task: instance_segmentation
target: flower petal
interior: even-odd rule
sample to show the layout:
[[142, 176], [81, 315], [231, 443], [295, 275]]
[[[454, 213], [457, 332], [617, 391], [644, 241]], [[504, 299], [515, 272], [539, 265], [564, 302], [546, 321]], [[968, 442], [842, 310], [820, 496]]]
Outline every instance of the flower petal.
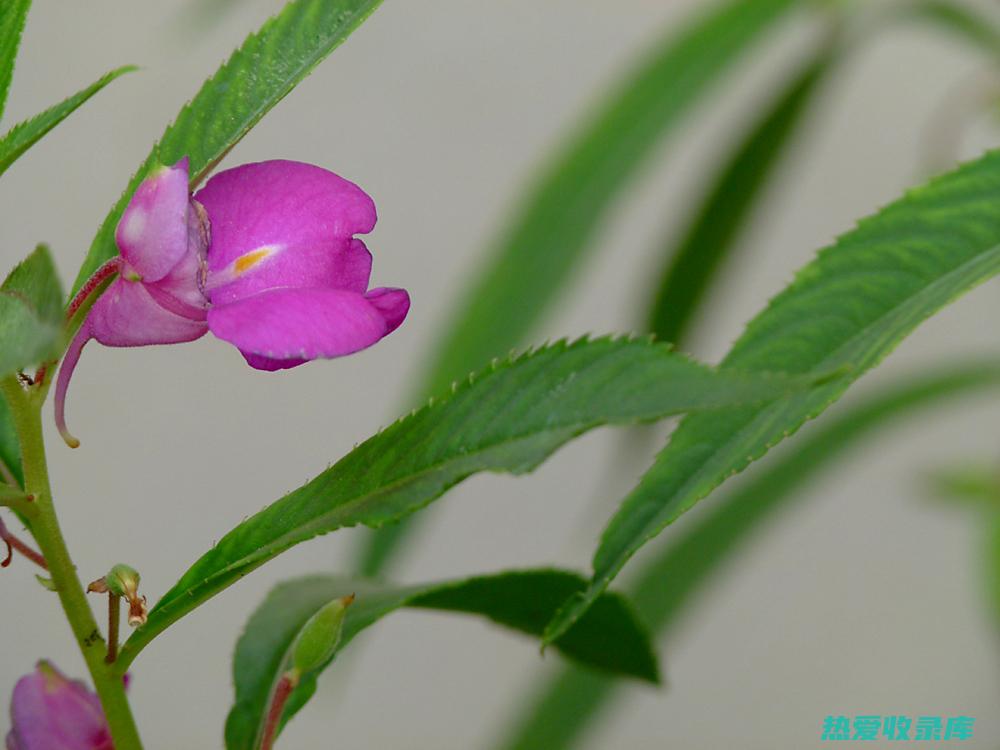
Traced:
[[132, 282], [119, 277], [101, 296], [94, 305], [88, 317], [88, 326], [93, 337], [106, 346], [134, 346], [179, 343], [195, 340], [207, 332], [208, 328], [204, 320], [205, 311], [196, 307], [188, 306], [152, 285], [148, 288], [142, 282]]
[[[206, 209], [211, 225], [211, 246], [209, 252], [209, 271], [220, 271], [241, 257], [263, 248], [274, 247], [295, 250], [312, 247], [330, 247], [331, 240], [342, 240], [371, 231], [376, 221], [376, 210], [371, 198], [356, 185], [320, 167], [293, 161], [276, 160], [244, 165], [215, 174], [194, 197]], [[336, 243], [332, 249], [341, 250], [341, 243]]]
[[188, 162], [185, 158], [172, 167], [162, 167], [141, 183], [124, 212], [116, 230], [115, 239], [123, 258], [145, 281], [152, 282], [163, 278], [182, 259], [188, 248], [189, 229], [188, 224], [189, 199], [188, 180]]
[[410, 299], [407, 291], [400, 288], [376, 288], [367, 292], [366, 297], [370, 303], [376, 307], [382, 314], [386, 321], [388, 334], [400, 326], [407, 314], [410, 306]]
[[338, 357], [361, 350], [377, 342], [390, 330], [385, 316], [379, 308], [361, 294], [344, 290], [310, 288], [306, 289], [277, 289], [261, 293], [229, 304], [214, 306], [208, 312], [208, 327], [218, 337], [233, 344], [243, 352], [252, 366], [264, 365], [258, 369], [279, 369], [293, 365], [283, 364], [279, 366], [260, 360], [307, 360]]
[[42, 661], [34, 672], [20, 679], [14, 688], [11, 704], [12, 730], [7, 739], [8, 746], [22, 750], [111, 750], [112, 746], [110, 734], [97, 696], [81, 683], [69, 680], [50, 664]]

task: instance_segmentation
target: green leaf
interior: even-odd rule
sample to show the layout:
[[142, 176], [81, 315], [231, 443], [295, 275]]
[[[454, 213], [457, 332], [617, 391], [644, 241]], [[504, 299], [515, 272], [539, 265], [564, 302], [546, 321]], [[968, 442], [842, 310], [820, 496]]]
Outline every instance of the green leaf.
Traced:
[[[358, 633], [403, 606], [480, 615], [501, 625], [538, 637], [564, 597], [586, 586], [586, 580], [574, 574], [556, 570], [531, 570], [404, 587], [381, 584], [367, 580], [325, 576], [304, 577], [278, 585], [252, 616], [237, 646], [234, 661], [235, 702], [226, 722], [226, 746], [228, 750], [254, 750], [258, 745], [274, 687], [289, 666], [292, 646], [310, 618], [331, 602], [355, 593], [356, 601], [346, 610], [339, 647], [315, 670], [305, 674], [289, 699], [281, 722], [287, 722], [313, 695], [319, 675]], [[646, 634], [625, 601], [615, 595], [604, 595], [592, 611], [555, 645], [566, 657], [597, 668], [654, 682], [658, 680], [657, 664]]]
[[136, 70], [135, 66], [123, 66], [106, 74], [89, 86], [68, 98], [31, 118], [16, 125], [0, 139], [0, 174], [6, 171], [24, 152], [89, 99], [115, 79], [128, 72]]
[[[448, 320], [457, 322], [443, 337], [431, 360], [418, 397], [443, 390], [454, 380], [519, 346], [581, 263], [592, 238], [618, 195], [626, 188], [652, 150], [724, 76], [800, 0], [730, 0], [703, 11], [678, 31], [672, 23], [667, 36], [650, 49], [638, 66], [621, 79], [571, 137], [525, 195], [520, 208], [496, 240], [487, 263]], [[415, 518], [405, 523], [383, 529], [364, 539], [357, 566], [364, 575], [378, 575], [399, 549]]]
[[5, 398], [0, 397], [0, 459], [13, 475], [18, 485], [24, 487], [24, 481], [19, 442], [10, 411]]
[[[27, 258], [14, 268], [0, 287], [0, 375], [5, 375], [31, 365], [59, 356], [63, 339], [62, 290], [48, 249], [40, 244]], [[7, 432], [0, 427], [0, 433]]]
[[912, 20], [928, 22], [955, 35], [991, 56], [1000, 55], [1000, 31], [993, 20], [963, 5], [943, 0], [919, 0], [895, 7], [890, 20]]
[[446, 319], [458, 322], [440, 343], [427, 391], [435, 392], [496, 356], [502, 356], [521, 343], [547, 307], [555, 303], [563, 283], [579, 266], [594, 234], [619, 193], [637, 173], [654, 147], [739, 60], [753, 44], [760, 41], [798, 2], [794, 0], [730, 0], [702, 12], [678, 32], [672, 25], [666, 38], [653, 47], [637, 68], [620, 81], [544, 170], [536, 184], [525, 192], [520, 208], [498, 240], [483, 271], [471, 285], [457, 311]]
[[929, 478], [932, 491], [937, 495], [951, 502], [974, 505], [994, 509], [1000, 512], [1000, 471], [994, 466], [972, 466], [959, 469], [954, 468], [933, 473]]
[[687, 231], [675, 248], [673, 236], [666, 243], [668, 261], [657, 286], [649, 316], [649, 328], [659, 340], [680, 344], [703, 301], [711, 282], [734, 250], [741, 231], [755, 209], [770, 178], [832, 66], [840, 49], [829, 45], [790, 79], [790, 83], [772, 103], [768, 102], [761, 117], [753, 123], [747, 134], [719, 172]]
[[238, 526], [207, 552], [155, 606], [146, 625], [135, 632], [120, 654], [119, 663], [126, 665], [151, 638], [195, 607], [279, 553], [300, 542], [343, 527], [361, 524], [377, 527], [420, 509], [468, 476], [483, 471], [523, 474], [533, 469], [561, 445], [596, 426], [654, 420], [679, 412], [773, 399], [809, 387], [812, 382], [760, 374], [718, 373], [648, 340], [602, 339], [555, 344], [491, 367], [363, 443], [322, 474]]
[[31, 4], [30, 0], [3, 0], [0, 4], [0, 118], [2, 116], [9, 91], [16, 59], [27, 14]]
[[[624, 592], [657, 639], [670, 634], [696, 598], [740, 551], [756, 530], [794, 503], [809, 499], [806, 487], [823, 471], [878, 430], [888, 428], [893, 420], [912, 417], [920, 410], [940, 406], [942, 402], [1000, 386], [1000, 359], [962, 364], [896, 380], [819, 424], [797, 440], [794, 449], [769, 460], [753, 478], [723, 496], [706, 514], [678, 528], [679, 536], [636, 570]], [[524, 697], [522, 713], [506, 723], [505, 738], [496, 746], [505, 750], [568, 750], [583, 740], [587, 729], [606, 711], [621, 684], [580, 668], [566, 666]]]
[[604, 533], [594, 559], [594, 579], [588, 591], [569, 602], [549, 627], [548, 639], [554, 638], [574, 621], [617, 574], [636, 551], [731, 475], [740, 471], [841, 396], [852, 381], [880, 362], [916, 326], [943, 306], [1000, 271], [1000, 152], [993, 152], [917, 189], [863, 222], [799, 272], [795, 280], [751, 323], [723, 362], [723, 368], [751, 371], [765, 368], [804, 375], [843, 366], [851, 368], [849, 377], [763, 407], [746, 407], [709, 415], [693, 415], [684, 419], [639, 485], [627, 497]]
[[246, 40], [201, 88], [192, 100], [183, 108], [131, 180], [128, 186], [99, 229], [74, 284], [75, 293], [99, 266], [118, 252], [114, 242], [114, 231], [131, 196], [150, 170], [161, 164], [173, 164], [185, 157], [190, 158], [191, 187], [197, 185], [250, 129], [356, 29], [380, 4], [382, 0], [293, 0]]

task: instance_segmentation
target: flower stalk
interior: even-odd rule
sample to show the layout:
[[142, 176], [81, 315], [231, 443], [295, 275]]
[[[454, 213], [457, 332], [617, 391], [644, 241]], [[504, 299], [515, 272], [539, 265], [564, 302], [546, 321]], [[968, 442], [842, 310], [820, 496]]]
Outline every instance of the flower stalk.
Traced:
[[21, 447], [26, 491], [33, 496], [33, 516], [30, 520], [30, 529], [46, 562], [63, 610], [85, 661], [101, 703], [117, 750], [142, 750], [142, 745], [125, 693], [123, 681], [113, 666], [105, 662], [105, 646], [65, 543], [57, 518], [52, 497], [41, 425], [41, 406], [47, 389], [42, 387], [25, 390], [14, 377], [8, 376], [0, 379], [0, 391], [8, 404]]

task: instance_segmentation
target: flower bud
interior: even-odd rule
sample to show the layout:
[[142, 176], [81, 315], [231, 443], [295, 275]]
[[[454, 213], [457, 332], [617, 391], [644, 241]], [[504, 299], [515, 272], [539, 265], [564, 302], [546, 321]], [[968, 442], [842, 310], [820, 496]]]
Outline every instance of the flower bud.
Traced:
[[354, 594], [331, 601], [313, 615], [302, 628], [292, 650], [291, 668], [294, 672], [301, 675], [320, 668], [332, 658], [341, 639], [343, 624], [347, 609], [354, 600]]
[[138, 590], [141, 575], [133, 568], [123, 564], [117, 564], [105, 576], [90, 583], [87, 588], [88, 593], [108, 593], [114, 596], [125, 598], [129, 604], [128, 624], [134, 628], [146, 623], [148, 613], [146, 597], [139, 595]]

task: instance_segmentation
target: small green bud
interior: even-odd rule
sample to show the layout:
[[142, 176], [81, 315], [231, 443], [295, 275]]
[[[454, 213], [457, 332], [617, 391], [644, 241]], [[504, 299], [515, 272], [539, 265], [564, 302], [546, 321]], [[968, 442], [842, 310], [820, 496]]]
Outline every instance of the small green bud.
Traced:
[[138, 591], [140, 580], [140, 574], [132, 567], [122, 564], [117, 564], [103, 577], [89, 584], [87, 588], [87, 593], [105, 593], [126, 599], [129, 605], [128, 621], [130, 626], [137, 627], [145, 624], [148, 612], [145, 597], [139, 595]]
[[354, 594], [331, 601], [310, 618], [303, 627], [292, 649], [292, 670], [301, 675], [322, 667], [334, 654], [340, 641], [347, 608], [354, 600]]

